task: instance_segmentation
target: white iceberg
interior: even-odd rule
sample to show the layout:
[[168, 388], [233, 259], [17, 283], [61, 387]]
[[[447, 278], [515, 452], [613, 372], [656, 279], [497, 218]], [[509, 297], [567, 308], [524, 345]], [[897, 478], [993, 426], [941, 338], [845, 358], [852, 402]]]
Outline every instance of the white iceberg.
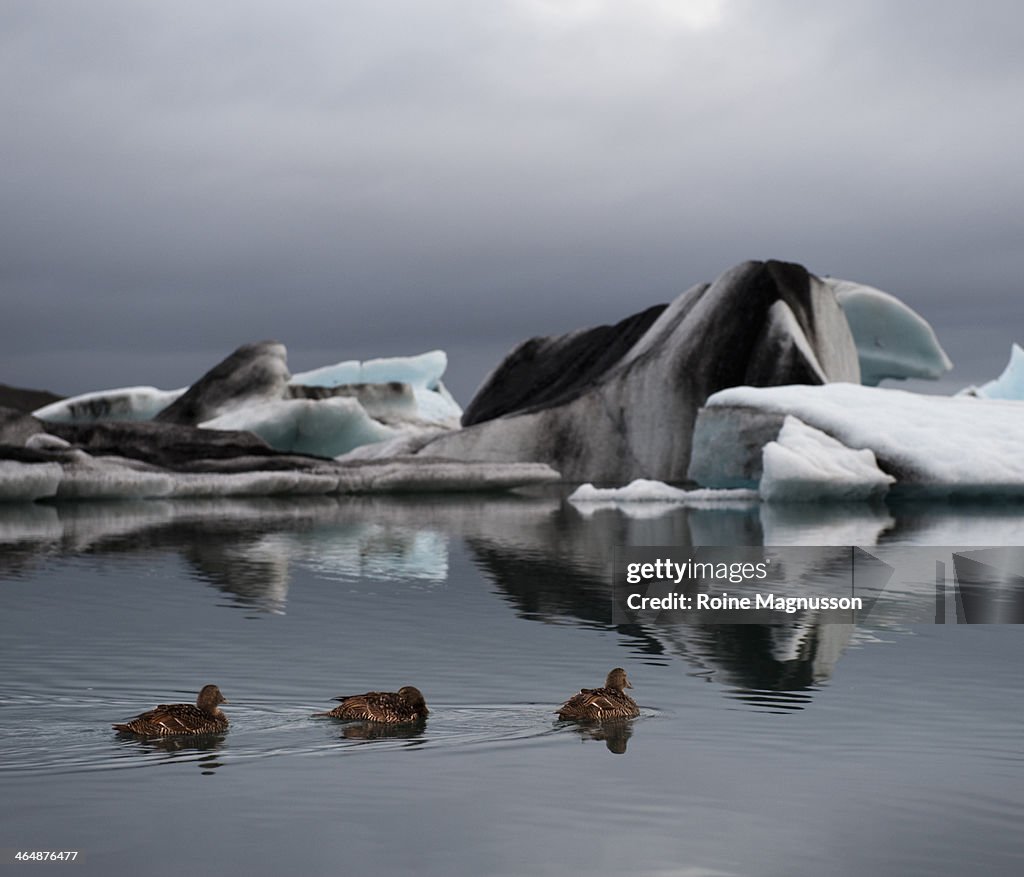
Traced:
[[56, 495], [58, 499], [142, 499], [168, 496], [174, 490], [174, 479], [171, 473], [151, 471], [135, 461], [117, 457], [92, 457], [84, 452], [78, 450], [76, 462], [64, 464], [60, 482], [57, 487]]
[[659, 481], [644, 479], [636, 479], [624, 487], [616, 488], [598, 488], [590, 483], [586, 483], [577, 488], [568, 498], [572, 503], [668, 502], [688, 504], [698, 504], [741, 501], [746, 502], [757, 501], [758, 495], [756, 491], [744, 489], [680, 489]]
[[1006, 367], [999, 377], [973, 389], [973, 395], [988, 399], [1024, 400], [1024, 349], [1014, 342], [1011, 349], [1010, 359]]
[[[898, 485], [931, 495], [1024, 496], [1024, 402], [956, 397], [928, 396], [902, 391], [839, 383], [820, 386], [734, 387], [712, 394], [697, 418], [690, 478], [708, 486], [731, 486], [761, 477], [761, 448], [776, 437], [787, 414], [836, 439], [850, 449], [871, 449], [880, 470], [896, 477]], [[722, 438], [731, 435], [741, 437], [730, 443]]]
[[62, 467], [57, 463], [25, 463], [8, 460], [0, 460], [0, 502], [29, 502], [42, 498], [50, 497], [55, 495], [63, 475]]
[[41, 420], [59, 423], [90, 423], [113, 420], [134, 421], [149, 421], [158, 413], [181, 396], [187, 388], [166, 391], [149, 386], [134, 386], [84, 393], [55, 402], [34, 411], [32, 415]]
[[291, 375], [290, 385], [336, 387], [348, 384], [383, 384], [395, 382], [410, 384], [415, 397], [420, 419], [456, 425], [463, 411], [440, 380], [448, 367], [447, 354], [439, 349], [415, 356], [384, 358], [362, 361], [346, 361]]
[[268, 496], [296, 496], [324, 494], [336, 492], [338, 485], [338, 476], [295, 471], [257, 471], [235, 473], [174, 473], [171, 493], [176, 498]]
[[873, 452], [868, 449], [853, 450], [821, 431], [807, 425], [795, 417], [787, 415], [776, 440], [765, 445], [762, 452], [762, 475], [759, 492], [763, 500], [774, 502], [792, 502], [829, 500], [844, 501], [864, 500], [883, 495], [895, 479], [879, 469]]
[[824, 278], [824, 282], [832, 288], [845, 314], [855, 341], [861, 370], [861, 383], [873, 387], [885, 378], [915, 378], [936, 379], [952, 368], [952, 364], [939, 342], [930, 324], [912, 309], [894, 296], [869, 286], [835, 278]]
[[319, 400], [306, 400], [298, 399], [267, 402], [236, 409], [199, 425], [203, 428], [221, 430], [244, 430], [254, 433], [277, 450], [327, 457], [336, 457], [362, 445], [383, 441], [395, 437], [399, 431], [372, 418], [355, 397], [335, 396]]

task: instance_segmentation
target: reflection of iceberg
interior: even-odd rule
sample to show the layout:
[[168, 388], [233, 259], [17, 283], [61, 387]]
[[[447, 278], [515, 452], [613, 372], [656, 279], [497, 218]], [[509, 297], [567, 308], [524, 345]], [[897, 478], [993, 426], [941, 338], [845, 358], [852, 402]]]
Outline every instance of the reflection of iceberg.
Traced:
[[297, 562], [325, 577], [359, 578], [364, 576], [387, 579], [416, 579], [433, 582], [443, 582], [448, 576], [448, 541], [442, 533], [426, 529], [408, 529], [385, 522], [350, 524], [341, 529], [319, 529], [310, 534], [290, 534], [289, 552]]
[[755, 708], [773, 710], [789, 710], [801, 708], [810, 702], [816, 685], [832, 676], [837, 662], [852, 640], [855, 629], [852, 625], [834, 624], [817, 624], [807, 620], [784, 625], [676, 625], [659, 627], [659, 635], [668, 648], [708, 671], [711, 678], [723, 685], [727, 693]]
[[294, 564], [330, 577], [372, 576], [383, 579], [445, 581], [448, 571], [448, 541], [443, 532], [422, 526], [425, 507], [419, 503], [409, 516], [368, 515], [365, 501], [311, 497], [300, 500], [260, 498], [64, 504], [54, 506], [0, 505], [0, 571], [14, 574], [49, 553], [123, 553], [164, 549], [182, 553], [197, 577], [235, 596], [241, 604], [275, 612], [283, 611]]
[[884, 533], [894, 525], [895, 521], [884, 504], [857, 503], [847, 504], [813, 505], [805, 503], [763, 503], [759, 511], [764, 544], [775, 546], [797, 545], [812, 546], [827, 546], [874, 545]]

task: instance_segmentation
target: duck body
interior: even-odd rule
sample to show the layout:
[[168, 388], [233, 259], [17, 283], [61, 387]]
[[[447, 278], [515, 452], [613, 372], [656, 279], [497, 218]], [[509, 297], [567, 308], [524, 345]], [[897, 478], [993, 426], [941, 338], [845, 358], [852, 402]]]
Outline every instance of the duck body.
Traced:
[[204, 735], [221, 733], [227, 730], [229, 723], [227, 716], [219, 709], [219, 704], [227, 702], [216, 685], [207, 685], [200, 691], [195, 704], [162, 704], [149, 711], [143, 713], [126, 723], [112, 725], [114, 729], [121, 733], [147, 737], [161, 737], [191, 735]]
[[357, 720], [375, 722], [386, 724], [402, 724], [416, 722], [425, 719], [429, 712], [421, 692], [413, 686], [405, 686], [397, 692], [369, 692], [357, 695], [336, 697], [335, 700], [341, 701], [340, 705], [327, 712], [314, 714], [345, 720]]
[[585, 721], [597, 721], [633, 718], [641, 714], [638, 705], [623, 689], [632, 687], [623, 668], [616, 668], [608, 673], [605, 686], [592, 689], [583, 689], [564, 703], [558, 710], [559, 719]]

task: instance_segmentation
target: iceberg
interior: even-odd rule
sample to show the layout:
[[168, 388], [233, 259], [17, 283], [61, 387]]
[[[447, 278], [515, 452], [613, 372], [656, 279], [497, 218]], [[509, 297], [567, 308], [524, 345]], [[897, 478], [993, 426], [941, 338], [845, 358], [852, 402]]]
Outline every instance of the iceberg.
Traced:
[[463, 429], [436, 438], [422, 447], [418, 454], [468, 460], [543, 462], [559, 470], [567, 481], [623, 483], [640, 477], [675, 483], [686, 480], [694, 421], [704, 400], [717, 390], [746, 383], [760, 386], [860, 379], [857, 351], [847, 322], [831, 288], [799, 265], [770, 261], [744, 263], [725, 272], [713, 283], [694, 286], [668, 305], [650, 308], [619, 323], [550, 338], [530, 339], [513, 350], [485, 381], [463, 416]]
[[636, 479], [625, 487], [617, 488], [598, 488], [589, 483], [581, 485], [567, 499], [574, 503], [601, 503], [640, 502], [696, 504], [723, 502], [756, 502], [759, 494], [754, 490], [736, 489], [680, 489], [662, 482], [643, 479]]
[[935, 379], [952, 369], [952, 363], [941, 346], [930, 324], [912, 309], [892, 295], [869, 286], [835, 278], [824, 278], [824, 282], [832, 288], [845, 314], [856, 344], [861, 373], [861, 383], [873, 387], [886, 378], [904, 379], [909, 378]]
[[505, 490], [528, 486], [560, 482], [560, 474], [544, 464], [502, 464], [445, 460], [429, 460], [414, 457], [351, 464], [339, 467], [339, 493], [407, 493], [434, 491], [455, 492]]
[[113, 420], [134, 421], [148, 421], [186, 392], [186, 388], [168, 391], [149, 386], [135, 386], [85, 393], [52, 403], [34, 411], [33, 415], [43, 421], [65, 423], [90, 423]]
[[172, 493], [174, 488], [174, 477], [170, 474], [140, 468], [137, 462], [114, 457], [93, 458], [81, 451], [77, 451], [78, 459], [74, 462], [63, 465], [61, 478], [55, 494], [57, 499], [116, 499], [120, 500], [164, 497]]
[[294, 471], [251, 471], [232, 473], [174, 473], [170, 494], [175, 497], [198, 498], [211, 497], [300, 496], [335, 493], [338, 486], [338, 479], [336, 475]]
[[[788, 414], [855, 451], [865, 449], [872, 451], [880, 471], [894, 477], [900, 491], [929, 496], [1024, 496], [1024, 456], [1021, 452], [1021, 438], [1024, 434], [1024, 402], [920, 395], [904, 391], [842, 383], [821, 386], [735, 387], [711, 395], [696, 421], [690, 479], [709, 487], [753, 485], [763, 477], [761, 448], [778, 438]], [[834, 496], [836, 474], [820, 470], [821, 497]]]
[[383, 358], [362, 361], [346, 361], [295, 374], [289, 384], [332, 388], [355, 384], [384, 384], [401, 383], [410, 385], [417, 407], [416, 416], [425, 421], [444, 423], [455, 426], [462, 415], [462, 410], [444, 385], [441, 379], [447, 368], [447, 354], [439, 349], [414, 356]]
[[31, 502], [37, 499], [55, 496], [63, 474], [63, 469], [59, 464], [46, 462], [40, 463], [26, 463], [10, 460], [0, 460], [0, 502]]
[[[150, 387], [132, 387], [88, 393], [47, 405], [35, 412], [37, 418], [54, 428], [59, 425], [121, 424], [122, 439], [136, 446], [141, 434], [124, 431], [125, 423], [145, 423], [162, 433], [148, 433], [154, 451], [181, 438], [172, 429], [201, 425], [204, 430], [248, 431], [266, 440], [269, 446], [280, 451], [336, 458], [363, 445], [423, 435], [422, 441], [457, 426], [461, 410], [440, 380], [447, 366], [447, 355], [438, 349], [418, 356], [344, 362], [291, 376], [287, 370], [285, 346], [273, 340], [241, 346], [186, 389], [165, 391]], [[104, 450], [116, 453], [116, 446]]]
[[869, 449], [853, 450], [825, 433], [807, 425], [797, 418], [787, 414], [776, 440], [765, 445], [762, 452], [762, 475], [759, 487], [760, 496], [767, 501], [851, 501], [869, 499], [883, 495], [895, 479], [878, 468], [873, 452]]
[[317, 400], [283, 400], [267, 402], [240, 408], [200, 424], [200, 428], [214, 430], [248, 431], [255, 434], [276, 450], [327, 457], [338, 456], [362, 445], [381, 441], [395, 437], [399, 430], [385, 425], [371, 417], [357, 399], [340, 396]]
[[31, 415], [15, 409], [0, 407], [0, 445], [23, 446], [32, 436], [41, 432], [43, 428], [42, 423]]
[[999, 377], [973, 389], [973, 395], [988, 399], [1024, 400], [1024, 350], [1015, 342], [1011, 349], [1010, 359], [1006, 367]]
[[272, 340], [243, 345], [207, 372], [177, 399], [157, 414], [154, 419], [159, 422], [183, 425], [195, 425], [242, 407], [283, 398], [290, 376], [287, 366], [285, 345]]

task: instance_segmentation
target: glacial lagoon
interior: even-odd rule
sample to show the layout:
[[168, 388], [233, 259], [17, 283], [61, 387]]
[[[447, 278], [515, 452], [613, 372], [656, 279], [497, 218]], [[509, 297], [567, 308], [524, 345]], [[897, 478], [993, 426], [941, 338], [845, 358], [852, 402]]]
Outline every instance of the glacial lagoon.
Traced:
[[[1024, 709], [1020, 704], [1024, 627], [906, 624], [896, 620], [855, 627], [611, 625], [609, 563], [615, 545], [1022, 545], [1024, 507], [1017, 505], [873, 505], [827, 508], [737, 503], [722, 507], [575, 507], [556, 492], [530, 497], [315, 498], [10, 505], [0, 508], [1, 635], [6, 669], [0, 728], [0, 848], [9, 862], [17, 850], [77, 850], [75, 863], [21, 865], [84, 875], [122, 873], [517, 875], [525, 874], [792, 875], [1020, 874], [1024, 867]], [[224, 691], [232, 728], [221, 737], [144, 743], [118, 738], [109, 727], [161, 702], [188, 700], [208, 681]], [[310, 717], [338, 694], [419, 685], [432, 711], [425, 727], [385, 733]], [[580, 686], [595, 686], [616, 665], [627, 667], [643, 714], [633, 722], [598, 729], [559, 723], [553, 710]]]

